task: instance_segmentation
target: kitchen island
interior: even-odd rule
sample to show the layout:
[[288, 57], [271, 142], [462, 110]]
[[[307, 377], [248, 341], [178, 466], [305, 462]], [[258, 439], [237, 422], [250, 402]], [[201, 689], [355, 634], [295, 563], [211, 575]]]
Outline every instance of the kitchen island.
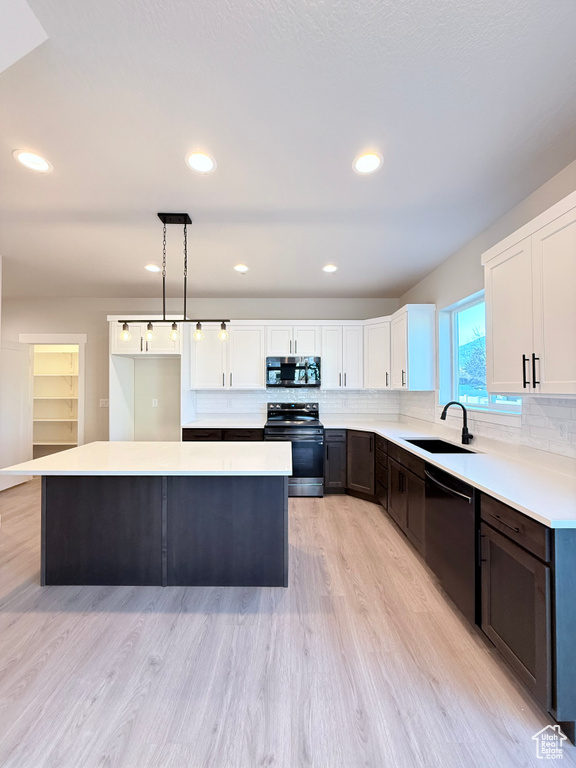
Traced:
[[292, 470], [290, 443], [261, 443], [97, 442], [3, 469], [4, 474], [42, 476], [42, 519], [41, 582], [46, 585], [270, 586], [288, 586], [288, 478]]

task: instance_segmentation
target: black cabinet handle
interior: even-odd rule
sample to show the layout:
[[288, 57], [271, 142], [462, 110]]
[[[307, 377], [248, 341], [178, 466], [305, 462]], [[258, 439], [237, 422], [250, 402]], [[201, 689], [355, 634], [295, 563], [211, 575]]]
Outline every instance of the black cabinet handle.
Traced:
[[402, 370], [401, 385], [404, 386], [405, 386], [406, 382], [405, 376], [405, 372], [406, 371]]
[[523, 384], [523, 388], [527, 388], [528, 384], [528, 382], [526, 374], [526, 363], [529, 362], [529, 358], [525, 355], [523, 353], [522, 358], [522, 372]]
[[388, 387], [389, 375], [387, 370], [385, 376], [386, 376], [386, 380], [385, 386]]
[[495, 518], [496, 520], [509, 529], [517, 533], [521, 530], [517, 527], [512, 526], [504, 521], [499, 515], [491, 513], [489, 513], [491, 517]]
[[327, 443], [326, 450], [326, 458], [329, 463], [330, 456], [329, 458], [329, 451], [330, 447], [329, 443]]
[[532, 384], [533, 388], [536, 388], [536, 385], [540, 383], [540, 381], [536, 379], [536, 361], [540, 361], [540, 358], [535, 356], [535, 353], [532, 353]]

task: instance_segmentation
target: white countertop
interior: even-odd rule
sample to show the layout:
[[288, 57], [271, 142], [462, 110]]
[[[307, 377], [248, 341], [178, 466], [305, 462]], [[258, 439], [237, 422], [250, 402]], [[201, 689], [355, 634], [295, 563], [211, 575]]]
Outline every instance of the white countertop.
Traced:
[[472, 445], [467, 446], [476, 453], [468, 454], [432, 454], [407, 442], [404, 438], [435, 437], [446, 439], [433, 424], [418, 426], [397, 422], [371, 421], [364, 418], [356, 419], [352, 416], [325, 415], [321, 419], [326, 429], [336, 429], [368, 430], [380, 435], [423, 459], [428, 463], [442, 469], [551, 528], [576, 528], [576, 477], [564, 474], [524, 461], [494, 452], [481, 452]]
[[182, 424], [182, 428], [198, 428], [202, 429], [209, 428], [254, 428], [263, 429], [267, 417], [257, 414], [233, 415], [219, 414], [214, 414], [200, 417], [193, 422]]
[[53, 476], [58, 475], [122, 475], [161, 476], [180, 475], [203, 476], [259, 476], [290, 475], [292, 471], [291, 443], [285, 442], [264, 443], [260, 442], [95, 442], [0, 470], [0, 474]]
[[[417, 425], [383, 419], [377, 415], [321, 414], [321, 421], [326, 429], [347, 429], [372, 431], [418, 456], [430, 464], [446, 471], [551, 528], [576, 528], [576, 477], [501, 453], [476, 448], [473, 443], [470, 447], [474, 454], [432, 454], [406, 442], [403, 438], [430, 437], [446, 438], [444, 433], [431, 423], [421, 422]], [[185, 426], [202, 428], [241, 425], [235, 418], [245, 419], [241, 426], [264, 427], [265, 416], [255, 414], [237, 417], [218, 414], [213, 416], [207, 415]]]

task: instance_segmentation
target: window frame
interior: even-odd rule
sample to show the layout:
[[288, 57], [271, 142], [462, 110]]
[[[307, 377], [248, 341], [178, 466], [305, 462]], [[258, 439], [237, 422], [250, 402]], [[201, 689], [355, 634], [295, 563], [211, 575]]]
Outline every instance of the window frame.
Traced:
[[[446, 308], [443, 314], [448, 315], [449, 322], [445, 326], [445, 334], [449, 323], [450, 348], [450, 377], [448, 386], [441, 387], [439, 400], [448, 402], [447, 395], [449, 394], [449, 399], [460, 402], [459, 385], [459, 349], [458, 340], [459, 336], [458, 325], [458, 314], [480, 304], [485, 304], [485, 294], [483, 290], [458, 302], [451, 307]], [[488, 392], [488, 405], [462, 403], [467, 410], [479, 413], [503, 415], [507, 417], [514, 416], [522, 416], [522, 396], [515, 397], [520, 400], [519, 404], [504, 403], [500, 404], [493, 401], [499, 395]], [[440, 360], [440, 365], [446, 365], [446, 354]], [[445, 390], [449, 389], [449, 393]]]

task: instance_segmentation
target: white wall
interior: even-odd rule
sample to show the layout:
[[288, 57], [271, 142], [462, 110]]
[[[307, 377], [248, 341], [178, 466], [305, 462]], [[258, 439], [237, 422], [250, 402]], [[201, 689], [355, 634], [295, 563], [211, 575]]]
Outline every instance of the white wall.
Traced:
[[[430, 302], [435, 303], [440, 310], [484, 288], [484, 275], [480, 260], [482, 253], [572, 192], [576, 189], [576, 161], [574, 161], [481, 234], [472, 240], [401, 297], [400, 304]], [[470, 414], [471, 430], [477, 436], [498, 441], [512, 447], [536, 449], [558, 457], [576, 458], [576, 398], [538, 397], [523, 397], [523, 417], [499, 417], [499, 423], [482, 420], [481, 416]], [[401, 394], [400, 409], [403, 415], [428, 421], [439, 421], [438, 393], [406, 393]], [[448, 422], [454, 429], [462, 423], [457, 409], [455, 414], [450, 416]]]
[[488, 249], [572, 192], [576, 190], [576, 161], [574, 161], [488, 228], [452, 255], [447, 254], [447, 259], [437, 268], [403, 295], [400, 299], [400, 305], [407, 303], [436, 303], [438, 309], [442, 309], [484, 288], [483, 269], [480, 262], [481, 254]]

